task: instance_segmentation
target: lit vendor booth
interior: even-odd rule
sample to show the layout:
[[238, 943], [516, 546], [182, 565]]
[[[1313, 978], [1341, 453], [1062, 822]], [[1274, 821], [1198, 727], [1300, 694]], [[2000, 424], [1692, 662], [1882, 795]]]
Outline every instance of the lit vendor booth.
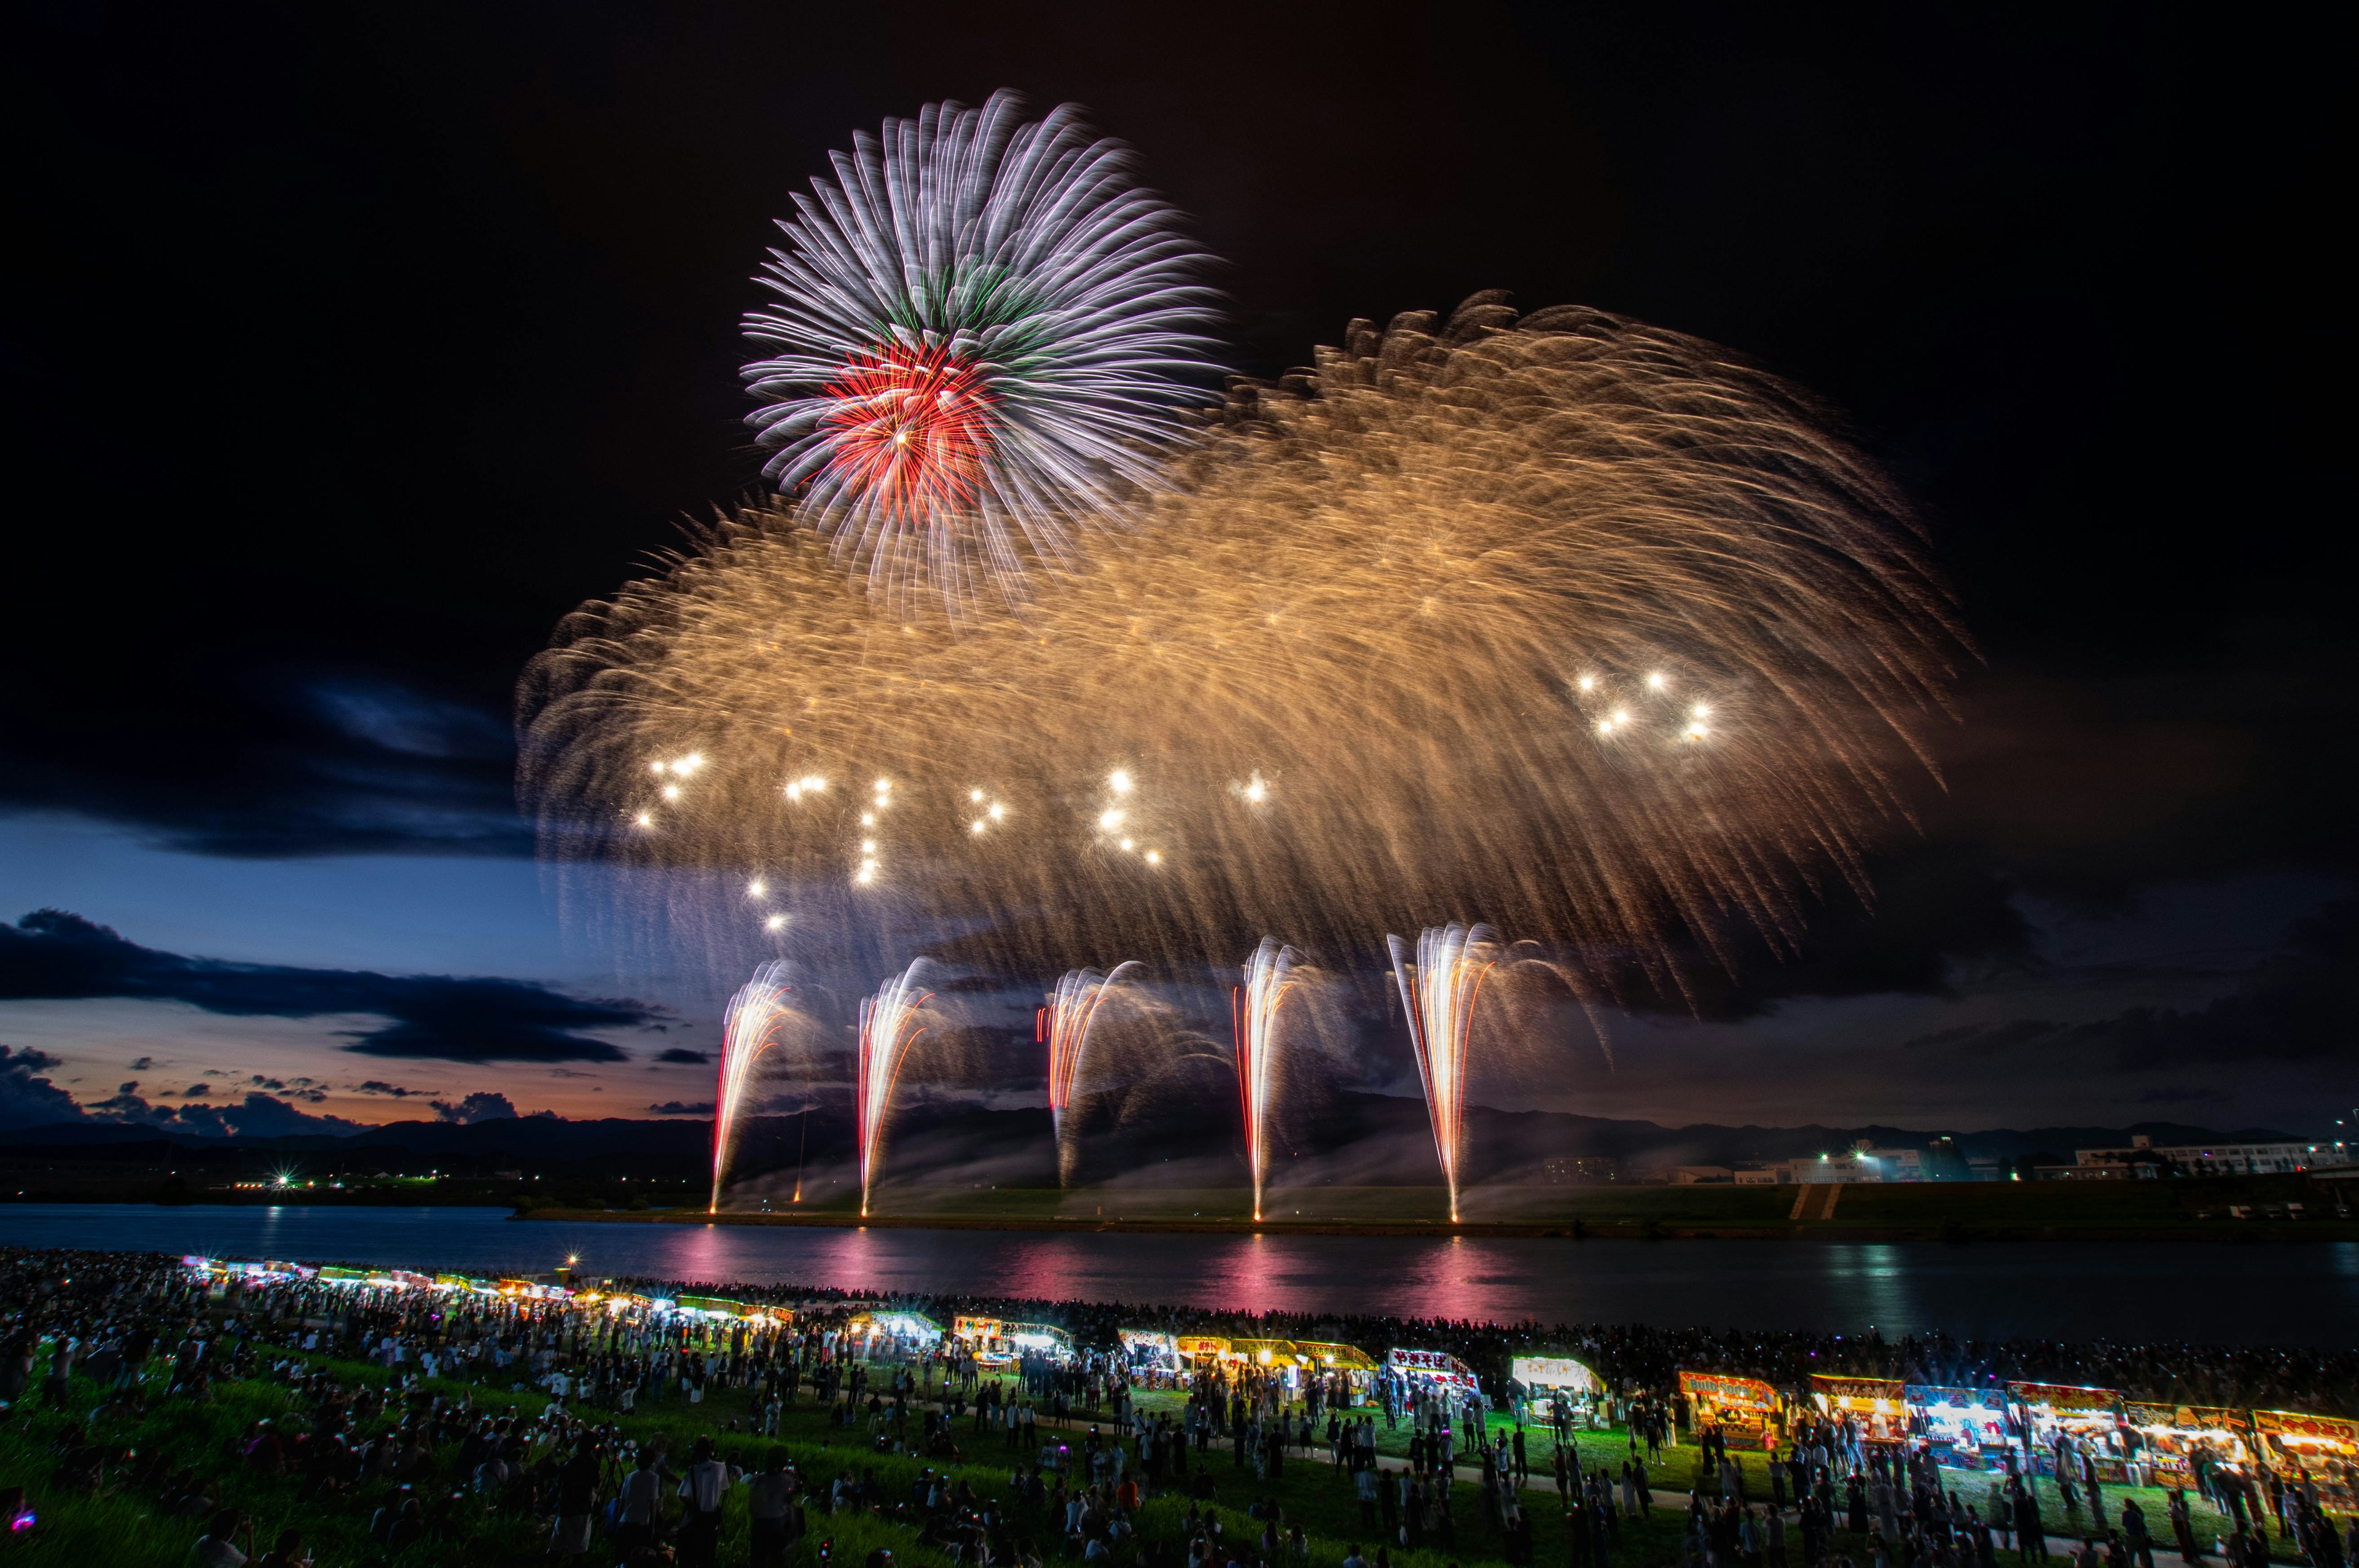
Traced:
[[1460, 1399], [1481, 1393], [1479, 1379], [1471, 1368], [1454, 1357], [1440, 1351], [1394, 1347], [1387, 1354], [1385, 1373], [1406, 1390], [1442, 1393]]
[[1379, 1367], [1375, 1360], [1358, 1346], [1342, 1343], [1299, 1340], [1292, 1342], [1298, 1354], [1303, 1359], [1308, 1376], [1324, 1379], [1340, 1407], [1347, 1408], [1371, 1397]]
[[2004, 1392], [2000, 1390], [1910, 1384], [1904, 1390], [1908, 1432], [1929, 1447], [1937, 1465], [1970, 1469], [2002, 1469], [2010, 1445]]
[[2359, 1422], [2305, 1412], [2253, 1411], [2252, 1428], [2260, 1454], [2281, 1476], [2306, 1477], [2318, 1487], [2321, 1506], [2346, 1510], [2359, 1507], [2359, 1498], [2354, 1498], [2354, 1476], [2359, 1475]]
[[1560, 1412], [1569, 1426], [1603, 1426], [1597, 1404], [1603, 1387], [1590, 1367], [1572, 1357], [1520, 1357], [1510, 1359], [1510, 1377], [1515, 1391], [1529, 1403], [1539, 1418], [1552, 1422]]
[[1119, 1328], [1116, 1335], [1123, 1348], [1126, 1368], [1135, 1377], [1149, 1375], [1176, 1375], [1180, 1368], [1177, 1342], [1172, 1335], [1158, 1330]]
[[2006, 1384], [2010, 1412], [2020, 1433], [2028, 1433], [2037, 1472], [2053, 1475], [2058, 1433], [2069, 1433], [2094, 1462], [2099, 1480], [2112, 1484], [2127, 1484], [2128, 1444], [2122, 1396], [2118, 1390], [2020, 1381]]
[[1731, 1449], [1775, 1450], [1782, 1435], [1784, 1404], [1776, 1388], [1767, 1381], [1716, 1373], [1682, 1370], [1678, 1374], [1680, 1391], [1689, 1407], [1690, 1426], [1696, 1433], [1713, 1426], [1721, 1428]]
[[2245, 1474], [2251, 1465], [2250, 1431], [2245, 1414], [2230, 1409], [2125, 1401], [2124, 1406], [2130, 1472], [2135, 1483], [2142, 1473], [2144, 1485], [2190, 1488], [2210, 1495], [2209, 1474], [2223, 1470]]
[[1864, 1446], [1887, 1448], [1905, 1444], [1910, 1433], [1905, 1386], [1899, 1379], [1814, 1374], [1810, 1377], [1809, 1398], [1817, 1413], [1830, 1421], [1850, 1421]]
[[968, 1347], [979, 1366], [987, 1369], [1012, 1367], [1026, 1354], [1047, 1356], [1060, 1361], [1071, 1359], [1074, 1352], [1069, 1332], [1053, 1325], [962, 1315], [953, 1318], [951, 1336]]

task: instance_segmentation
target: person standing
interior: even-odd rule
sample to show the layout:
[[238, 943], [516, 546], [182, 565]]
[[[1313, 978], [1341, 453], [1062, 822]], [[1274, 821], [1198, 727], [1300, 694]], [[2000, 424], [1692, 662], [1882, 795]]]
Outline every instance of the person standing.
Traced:
[[750, 1527], [750, 1562], [753, 1568], [783, 1568], [788, 1549], [800, 1533], [801, 1512], [792, 1499], [792, 1482], [786, 1470], [786, 1454], [783, 1447], [771, 1448], [763, 1472], [748, 1482]]

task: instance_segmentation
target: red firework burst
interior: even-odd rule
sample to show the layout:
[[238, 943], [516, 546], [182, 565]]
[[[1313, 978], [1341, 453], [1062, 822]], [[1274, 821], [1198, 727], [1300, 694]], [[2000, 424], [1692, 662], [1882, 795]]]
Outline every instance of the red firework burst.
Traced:
[[825, 391], [835, 406], [819, 421], [833, 448], [826, 471], [848, 492], [866, 496], [899, 519], [923, 521], [973, 503], [993, 440], [991, 400], [982, 369], [942, 348], [914, 350], [896, 345], [855, 354]]

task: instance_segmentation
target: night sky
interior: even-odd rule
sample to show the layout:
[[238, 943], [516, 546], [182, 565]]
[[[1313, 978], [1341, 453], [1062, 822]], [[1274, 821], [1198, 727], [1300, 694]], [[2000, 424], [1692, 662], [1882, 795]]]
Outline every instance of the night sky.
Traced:
[[[697, 519], [756, 486], [737, 330], [774, 219], [856, 126], [1002, 87], [1087, 107], [1222, 258], [1234, 370], [1274, 376], [1366, 319], [1506, 288], [1523, 308], [1586, 302], [1727, 344], [1830, 399], [1918, 504], [1981, 650], [1914, 835], [1887, 845], [1874, 913], [1831, 895], [1799, 960], [1757, 962], [1694, 1012], [1638, 1011], [1616, 1022], [1614, 1067], [1583, 1061], [1515, 1102], [1669, 1121], [1869, 1121], [1962, 1128], [2154, 1120], [2322, 1133], [2359, 1094], [2352, 817], [2353, 643], [2340, 423], [2344, 249], [2329, 236], [2346, 133], [2341, 39], [2210, 13], [2082, 7], [2012, 23], [1976, 7], [1798, 19], [1758, 8], [1516, 6], [144, 6], [59, 1], [17, 11], [0, 68], [17, 216], [6, 252], [11, 669], [0, 687], [0, 1127], [95, 1114], [255, 1131], [499, 1108], [630, 1116], [711, 1100], [714, 978], [617, 956], [560, 909], [514, 804], [511, 692], [560, 614], [647, 568]], [[1367, 1085], [1413, 1088], [1405, 1046], [1363, 1064]]]

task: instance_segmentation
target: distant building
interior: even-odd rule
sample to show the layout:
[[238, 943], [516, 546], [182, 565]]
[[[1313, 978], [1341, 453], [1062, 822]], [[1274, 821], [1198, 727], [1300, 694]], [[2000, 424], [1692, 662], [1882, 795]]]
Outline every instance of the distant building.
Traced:
[[1734, 1178], [1732, 1168], [1712, 1165], [1680, 1165], [1673, 1168], [1670, 1173], [1670, 1184], [1678, 1185], [1730, 1184]]
[[1781, 1169], [1776, 1166], [1736, 1169], [1734, 1173], [1734, 1184], [1743, 1185], [1769, 1185], [1779, 1184], [1783, 1179]]
[[1542, 1164], [1542, 1181], [1545, 1185], [1581, 1185], [1612, 1184], [1621, 1181], [1620, 1162], [1612, 1157], [1592, 1156], [1579, 1157], [1565, 1156], [1546, 1159]]
[[2075, 1151], [2076, 1167], [2109, 1167], [2120, 1171], [2123, 1177], [2252, 1175], [2297, 1173], [2321, 1162], [2318, 1147], [2299, 1141], [2232, 1143], [2214, 1145], [2156, 1146], [2149, 1136], [2135, 1134], [2128, 1148], [2082, 1149]]

